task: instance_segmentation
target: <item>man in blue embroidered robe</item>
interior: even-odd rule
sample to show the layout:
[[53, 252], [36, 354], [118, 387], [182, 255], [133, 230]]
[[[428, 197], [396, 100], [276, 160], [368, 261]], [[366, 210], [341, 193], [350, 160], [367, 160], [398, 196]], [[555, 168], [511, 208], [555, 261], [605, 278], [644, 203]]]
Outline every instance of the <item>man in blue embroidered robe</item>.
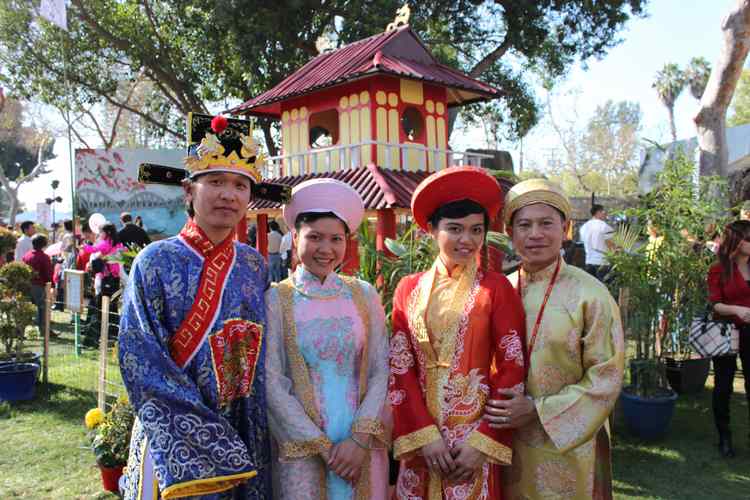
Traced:
[[199, 157], [188, 159], [189, 178], [184, 182], [189, 220], [178, 236], [150, 244], [135, 259], [124, 298], [119, 337], [119, 353], [122, 375], [137, 416], [131, 440], [130, 457], [121, 486], [126, 500], [185, 498], [218, 499], [271, 499], [269, 434], [267, 428], [264, 367], [265, 331], [264, 292], [268, 286], [267, 265], [255, 250], [234, 240], [234, 228], [241, 219], [261, 177], [254, 158], [244, 148], [239, 161], [227, 161], [222, 143], [209, 131], [198, 150]]

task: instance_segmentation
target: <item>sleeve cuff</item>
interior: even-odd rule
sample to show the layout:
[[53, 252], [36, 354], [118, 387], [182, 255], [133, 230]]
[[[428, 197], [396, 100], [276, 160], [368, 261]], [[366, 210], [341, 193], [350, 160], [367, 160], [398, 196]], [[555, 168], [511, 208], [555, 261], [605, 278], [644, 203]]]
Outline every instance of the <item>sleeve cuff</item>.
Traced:
[[387, 435], [385, 427], [380, 420], [369, 418], [361, 418], [355, 421], [351, 429], [351, 433], [360, 433], [372, 435], [373, 437], [377, 439], [387, 447], [390, 443], [390, 437]]
[[161, 493], [161, 498], [166, 500], [219, 493], [231, 489], [240, 484], [257, 475], [257, 470], [244, 473], [213, 478], [195, 480], [174, 484], [164, 489]]
[[330, 449], [332, 445], [331, 441], [324, 435], [314, 439], [305, 441], [287, 441], [280, 444], [280, 460], [287, 461], [302, 459], [319, 454]]
[[406, 454], [415, 451], [432, 442], [443, 438], [436, 425], [432, 424], [417, 431], [401, 436], [394, 441], [394, 458], [399, 459]]
[[511, 464], [512, 458], [512, 449], [509, 447], [500, 443], [475, 429], [469, 436], [467, 440], [467, 444], [486, 455], [491, 463], [506, 465]]

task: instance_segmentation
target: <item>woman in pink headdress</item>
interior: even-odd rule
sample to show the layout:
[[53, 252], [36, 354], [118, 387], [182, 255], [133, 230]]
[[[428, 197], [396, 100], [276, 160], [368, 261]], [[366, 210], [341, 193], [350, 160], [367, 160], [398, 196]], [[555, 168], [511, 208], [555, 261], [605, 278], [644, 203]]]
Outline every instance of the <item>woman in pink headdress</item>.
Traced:
[[267, 334], [266, 381], [270, 427], [277, 446], [279, 461], [274, 467], [277, 491], [282, 499], [304, 500], [386, 499], [388, 483], [387, 438], [382, 417], [388, 382], [388, 346], [384, 314], [379, 295], [369, 283], [334, 272], [344, 260], [347, 238], [358, 228], [364, 213], [362, 199], [350, 185], [330, 179], [317, 179], [302, 183], [293, 190], [291, 202], [283, 208], [287, 226], [293, 229], [293, 241], [301, 264], [290, 277], [267, 292]]

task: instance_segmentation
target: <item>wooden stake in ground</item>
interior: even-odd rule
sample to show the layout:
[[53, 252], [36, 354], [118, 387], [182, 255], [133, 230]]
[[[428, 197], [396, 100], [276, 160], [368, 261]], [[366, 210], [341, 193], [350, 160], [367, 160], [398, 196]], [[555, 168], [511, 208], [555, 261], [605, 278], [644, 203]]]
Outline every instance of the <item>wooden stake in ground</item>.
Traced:
[[699, 162], [699, 175], [727, 175], [728, 159], [728, 150], [726, 138], [726, 113], [732, 98], [750, 47], [750, 0], [739, 0], [722, 22], [722, 30], [724, 42], [720, 56], [710, 75], [707, 85], [700, 102], [700, 108], [694, 119], [696, 125], [700, 153]]
[[47, 282], [45, 285], [44, 293], [45, 301], [45, 309], [44, 313], [45, 317], [45, 325], [43, 333], [43, 375], [42, 380], [44, 385], [46, 386], [48, 382], [49, 349], [52, 302], [51, 300], [52, 288], [51, 283]]
[[106, 411], [106, 389], [107, 367], [108, 341], [109, 320], [110, 300], [110, 296], [102, 296], [101, 311], [100, 348], [100, 354], [99, 359], [100, 363], [99, 368], [98, 395], [98, 406], [102, 411]]

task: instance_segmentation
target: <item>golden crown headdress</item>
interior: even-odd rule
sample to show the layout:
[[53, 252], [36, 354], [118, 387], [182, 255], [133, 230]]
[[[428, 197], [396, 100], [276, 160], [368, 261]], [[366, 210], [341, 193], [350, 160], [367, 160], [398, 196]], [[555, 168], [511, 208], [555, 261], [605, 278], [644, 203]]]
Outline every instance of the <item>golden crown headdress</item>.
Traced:
[[190, 113], [188, 119], [188, 148], [189, 156], [185, 158], [185, 164], [191, 176], [212, 171], [219, 171], [236, 173], [247, 176], [256, 183], [260, 183], [262, 179], [261, 169], [265, 162], [265, 157], [260, 151], [258, 144], [253, 139], [249, 120], [229, 119], [221, 115], [213, 116], [194, 113]]

